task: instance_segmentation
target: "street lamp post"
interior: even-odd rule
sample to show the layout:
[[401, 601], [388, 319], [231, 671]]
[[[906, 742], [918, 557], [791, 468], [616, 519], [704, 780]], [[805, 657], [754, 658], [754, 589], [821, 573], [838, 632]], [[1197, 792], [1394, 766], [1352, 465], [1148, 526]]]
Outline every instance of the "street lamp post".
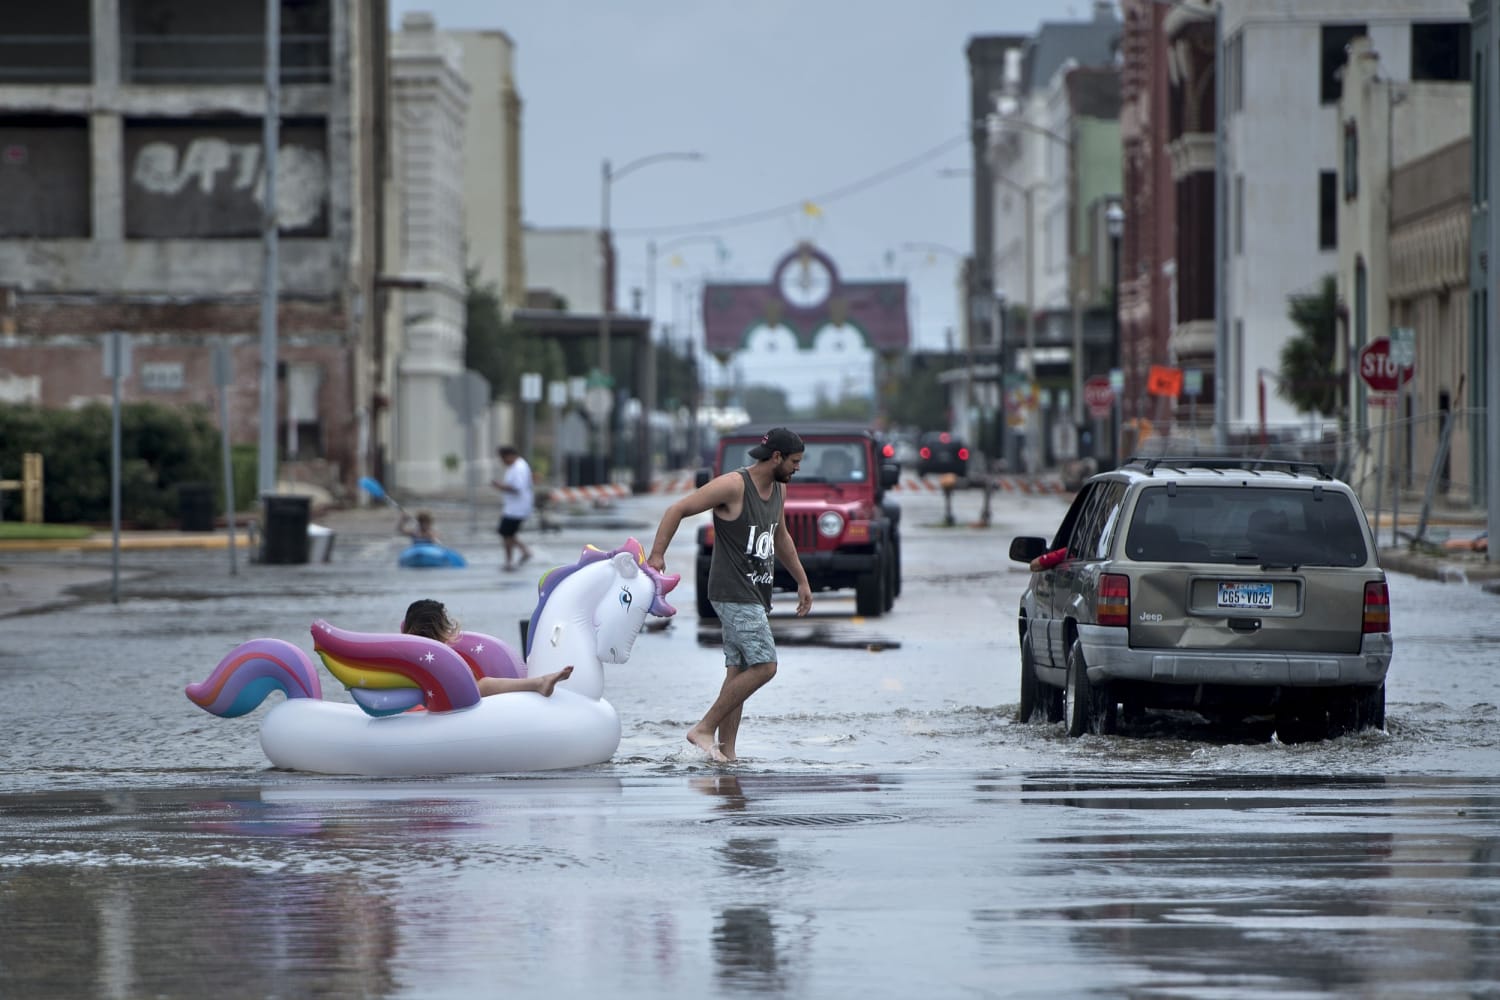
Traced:
[[[1111, 356], [1113, 369], [1119, 369], [1121, 365], [1120, 313], [1121, 309], [1120, 282], [1120, 244], [1124, 226], [1124, 211], [1118, 201], [1111, 201], [1106, 211], [1107, 228], [1111, 246]], [[1121, 459], [1121, 443], [1123, 430], [1122, 419], [1121, 393], [1116, 393], [1114, 401], [1114, 424], [1112, 465], [1117, 467]]]
[[598, 370], [603, 388], [611, 393], [609, 406], [600, 422], [599, 438], [600, 448], [599, 460], [603, 480], [608, 481], [611, 462], [611, 434], [615, 408], [611, 374], [610, 339], [612, 259], [610, 231], [611, 189], [613, 182], [642, 167], [667, 160], [702, 160], [704, 155], [696, 151], [655, 153], [632, 161], [615, 170], [607, 157], [602, 161], [601, 180], [600, 284], [601, 296], [599, 319]]
[[654, 462], [650, 427], [652, 414], [657, 408], [657, 384], [658, 378], [655, 335], [656, 315], [656, 262], [661, 253], [695, 243], [712, 243], [716, 245], [718, 258], [721, 262], [729, 255], [720, 237], [710, 234], [696, 234], [682, 237], [658, 247], [654, 240], [647, 243], [647, 274], [648, 328], [645, 358], [647, 368], [642, 409], [638, 426], [638, 444], [634, 488], [634, 492], [647, 492], [650, 488]]

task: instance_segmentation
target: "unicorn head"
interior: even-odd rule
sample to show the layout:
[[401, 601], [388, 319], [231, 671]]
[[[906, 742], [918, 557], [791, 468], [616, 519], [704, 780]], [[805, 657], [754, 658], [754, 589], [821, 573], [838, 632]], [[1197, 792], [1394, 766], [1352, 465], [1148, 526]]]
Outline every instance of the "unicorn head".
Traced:
[[677, 612], [664, 598], [679, 582], [679, 576], [661, 574], [646, 563], [641, 544], [632, 537], [612, 553], [586, 546], [577, 565], [553, 569], [539, 583], [540, 599], [528, 630], [526, 654], [528, 673], [533, 675], [573, 665], [576, 673], [565, 684], [566, 688], [595, 698], [602, 696], [602, 673], [597, 669], [600, 663], [625, 663], [648, 614], [668, 618]]

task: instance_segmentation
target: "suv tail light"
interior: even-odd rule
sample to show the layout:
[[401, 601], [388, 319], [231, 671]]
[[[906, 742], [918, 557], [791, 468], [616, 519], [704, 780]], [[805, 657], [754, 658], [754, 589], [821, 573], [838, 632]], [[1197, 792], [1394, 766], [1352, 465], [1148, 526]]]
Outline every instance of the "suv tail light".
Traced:
[[1365, 583], [1362, 633], [1382, 633], [1390, 631], [1390, 616], [1388, 588], [1384, 581]]
[[[1130, 614], [1129, 578], [1122, 574], [1102, 574], [1099, 581], [1097, 607], [1097, 624], [1104, 626], [1128, 627]], [[1367, 610], [1370, 591], [1366, 590]]]
[[969, 453], [968, 449], [964, 447], [960, 447], [957, 452], [957, 457], [962, 461], [967, 461], [969, 458]]
[[931, 458], [932, 453], [930, 448], [924, 445], [920, 450], [920, 457], [925, 460]]

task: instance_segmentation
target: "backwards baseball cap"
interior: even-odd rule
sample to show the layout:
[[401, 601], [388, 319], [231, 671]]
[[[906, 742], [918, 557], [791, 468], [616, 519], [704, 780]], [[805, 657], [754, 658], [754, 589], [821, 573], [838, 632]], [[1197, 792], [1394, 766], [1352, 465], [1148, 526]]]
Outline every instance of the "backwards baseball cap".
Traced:
[[749, 450], [749, 455], [758, 460], [769, 459], [773, 453], [778, 452], [785, 456], [803, 452], [805, 448], [804, 443], [800, 436], [785, 427], [772, 428], [763, 438], [759, 444]]

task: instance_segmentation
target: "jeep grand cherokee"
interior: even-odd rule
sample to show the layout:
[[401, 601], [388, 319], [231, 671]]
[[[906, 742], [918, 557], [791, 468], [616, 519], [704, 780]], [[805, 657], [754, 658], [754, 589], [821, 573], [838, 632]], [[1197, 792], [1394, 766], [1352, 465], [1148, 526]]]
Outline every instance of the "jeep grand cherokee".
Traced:
[[1166, 457], [1136, 460], [1087, 480], [1050, 543], [1041, 537], [1013, 538], [1009, 555], [1019, 562], [1064, 549], [1055, 565], [1034, 572], [1019, 607], [1021, 659], [1020, 722], [1041, 711], [1050, 721], [1066, 721], [1069, 735], [1113, 732], [1120, 711], [1132, 715], [1146, 708], [1189, 709], [1213, 720], [1272, 715], [1281, 741], [1294, 742], [1384, 725], [1385, 679], [1392, 653], [1387, 585], [1366, 518], [1352, 489], [1309, 462]]

